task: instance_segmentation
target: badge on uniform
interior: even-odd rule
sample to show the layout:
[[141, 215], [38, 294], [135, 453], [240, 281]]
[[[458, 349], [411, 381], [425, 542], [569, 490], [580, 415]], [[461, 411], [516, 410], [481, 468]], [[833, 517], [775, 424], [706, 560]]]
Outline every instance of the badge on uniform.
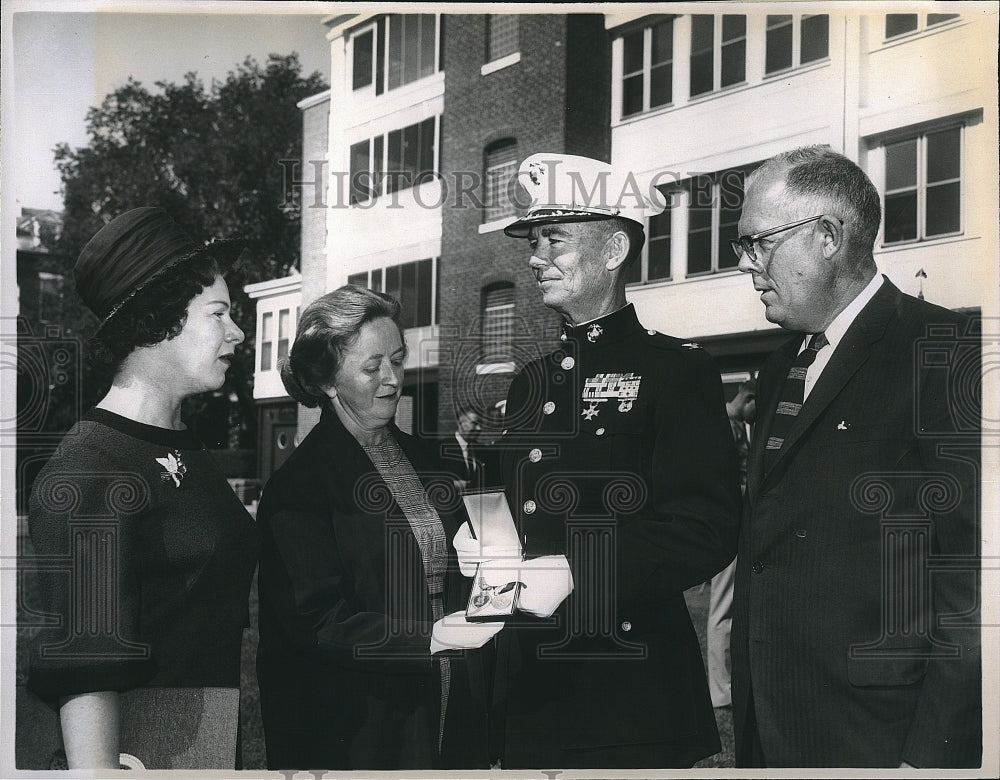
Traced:
[[584, 409], [582, 414], [588, 421], [599, 414], [598, 405], [610, 400], [619, 400], [618, 411], [622, 413], [628, 413], [632, 408], [634, 402], [638, 395], [642, 376], [631, 373], [624, 374], [614, 373], [608, 374], [599, 374], [592, 378], [586, 378], [581, 400], [590, 404], [589, 408]]

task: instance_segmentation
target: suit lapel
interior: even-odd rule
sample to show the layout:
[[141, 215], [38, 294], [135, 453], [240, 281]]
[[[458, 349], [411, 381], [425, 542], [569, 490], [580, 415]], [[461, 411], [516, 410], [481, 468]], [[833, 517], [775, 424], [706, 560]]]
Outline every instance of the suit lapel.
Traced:
[[[882, 337], [890, 319], [894, 316], [902, 293], [885, 278], [883, 284], [869, 303], [863, 308], [845, 334], [823, 372], [808, 396], [779, 453], [774, 467], [763, 483], [782, 471], [782, 465], [819, 417], [839, 394], [850, 379], [870, 357], [870, 345]], [[769, 402], [768, 406], [773, 416], [773, 406]]]

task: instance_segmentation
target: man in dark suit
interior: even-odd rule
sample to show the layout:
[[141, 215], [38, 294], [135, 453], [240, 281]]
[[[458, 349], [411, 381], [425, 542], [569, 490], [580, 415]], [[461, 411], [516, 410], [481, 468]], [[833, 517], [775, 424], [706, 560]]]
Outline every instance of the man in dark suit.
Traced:
[[[508, 235], [528, 239], [530, 270], [544, 303], [565, 319], [559, 349], [527, 365], [512, 382], [506, 403], [503, 474], [507, 495], [528, 558], [566, 555], [575, 587], [550, 619], [521, 613], [497, 638], [497, 703], [490, 725], [505, 741], [496, 752], [503, 768], [687, 767], [721, 749], [699, 645], [682, 591], [710, 578], [733, 559], [738, 528], [739, 490], [735, 449], [725, 409], [720, 374], [712, 359], [696, 344], [645, 329], [624, 296], [626, 268], [638, 258], [644, 241], [644, 216], [664, 206], [646, 198], [660, 193], [637, 186], [604, 162], [568, 155], [539, 153], [521, 163], [519, 178], [533, 199], [527, 214], [505, 229]], [[525, 596], [538, 587], [528, 580]]]
[[872, 252], [881, 217], [878, 192], [859, 167], [826, 147], [806, 147], [770, 159], [748, 177], [736, 251], [741, 272], [751, 273], [769, 320], [796, 334], [763, 365], [758, 378], [758, 422], [751, 450], [737, 567], [732, 643], [734, 711], [738, 766], [976, 767], [980, 765], [982, 740], [978, 560], [980, 349], [965, 317], [902, 293], [877, 271]]

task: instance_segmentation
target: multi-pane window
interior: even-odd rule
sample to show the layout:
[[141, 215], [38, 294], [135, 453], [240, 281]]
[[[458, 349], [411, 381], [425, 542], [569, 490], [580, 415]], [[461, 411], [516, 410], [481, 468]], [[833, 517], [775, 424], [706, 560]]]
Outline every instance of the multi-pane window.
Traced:
[[374, 47], [374, 30], [370, 29], [365, 32], [353, 38], [352, 87], [355, 91], [371, 84], [373, 79]]
[[673, 19], [669, 19], [623, 36], [622, 49], [623, 57], [622, 80], [622, 118], [669, 104], [672, 100], [673, 58]]
[[278, 322], [277, 361], [287, 359], [289, 352], [291, 325], [290, 319], [291, 313], [289, 309], [281, 309], [278, 313]]
[[768, 15], [766, 19], [766, 40], [765, 73], [769, 74], [828, 58], [829, 54], [829, 15], [805, 15], [800, 17], [788, 15]]
[[485, 154], [484, 177], [484, 193], [485, 197], [484, 222], [489, 222], [515, 215], [515, 208], [511, 198], [512, 183], [516, 175], [518, 164], [518, 150], [516, 140], [507, 138], [497, 141], [487, 147]]
[[[291, 308], [285, 308], [277, 311], [277, 333], [275, 334], [274, 326], [275, 312], [263, 312], [261, 318], [260, 353], [260, 370], [265, 371], [278, 368], [281, 361], [288, 358], [295, 322], [292, 318]], [[296, 309], [296, 321], [298, 317], [298, 309]]]
[[950, 21], [959, 17], [959, 14], [928, 14], [924, 16], [917, 14], [886, 14], [885, 25], [885, 39], [907, 34], [922, 29]]
[[667, 207], [663, 212], [648, 219], [646, 244], [643, 252], [626, 271], [626, 283], [650, 282], [671, 279], [671, 226], [673, 193], [662, 186], [661, 190], [667, 202]]
[[498, 282], [490, 285], [483, 290], [481, 327], [482, 337], [482, 349], [481, 362], [485, 363], [502, 362], [510, 360], [512, 352], [512, 341], [514, 333], [515, 299], [515, 284], [507, 282]]
[[961, 233], [961, 127], [952, 127], [947, 129], [930, 132], [890, 143], [885, 145], [885, 185], [884, 244], [890, 244], [927, 239]]
[[694, 14], [691, 18], [690, 94], [693, 97], [744, 82], [746, 77], [746, 15], [724, 15]]
[[260, 370], [265, 371], [271, 370], [272, 366], [273, 338], [273, 321], [274, 317], [273, 312], [263, 312], [261, 320], [260, 355], [261, 355]]
[[436, 259], [429, 258], [356, 273], [348, 276], [348, 283], [357, 285], [390, 295], [401, 303], [400, 323], [403, 328], [423, 327], [436, 324]]
[[515, 53], [519, 50], [519, 17], [515, 14], [491, 14], [486, 17], [487, 33], [487, 44], [486, 61], [491, 62]]
[[375, 25], [355, 34], [352, 40], [352, 85], [355, 90], [369, 87], [374, 83], [376, 95], [429, 76], [439, 68], [439, 17], [434, 14], [391, 14], [378, 19]]
[[691, 276], [735, 269], [739, 262], [729, 245], [730, 240], [738, 238], [738, 222], [742, 208], [744, 177], [754, 166], [723, 171], [715, 175], [701, 175], [688, 180], [684, 183], [688, 194], [687, 274]]
[[423, 121], [389, 133], [355, 143], [350, 148], [350, 204], [358, 203], [386, 193], [410, 187], [430, 177], [437, 169], [436, 139], [437, 133], [437, 117], [429, 117]]

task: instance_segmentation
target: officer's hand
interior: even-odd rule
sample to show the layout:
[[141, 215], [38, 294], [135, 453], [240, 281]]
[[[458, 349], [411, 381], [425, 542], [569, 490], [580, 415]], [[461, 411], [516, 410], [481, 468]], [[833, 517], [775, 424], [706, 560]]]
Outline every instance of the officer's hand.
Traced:
[[443, 650], [476, 648], [480, 647], [501, 630], [504, 626], [504, 622], [482, 622], [472, 623], [466, 620], [464, 611], [458, 611], [439, 620], [433, 625], [430, 646], [430, 653], [434, 654]]
[[480, 570], [490, 582], [503, 580], [503, 576], [498, 579], [493, 570], [510, 570], [508, 579], [512, 578], [516, 568], [516, 578], [522, 583], [517, 602], [518, 609], [540, 617], [550, 617], [560, 604], [574, 590], [574, 581], [568, 561], [564, 555], [541, 557], [513, 564], [509, 561], [487, 561]]
[[482, 561], [496, 559], [509, 561], [513, 559], [519, 561], [521, 557], [520, 547], [512, 547], [482, 546], [479, 539], [472, 537], [468, 523], [462, 523], [452, 542], [457, 554], [461, 572], [465, 577], [475, 577], [477, 567]]

